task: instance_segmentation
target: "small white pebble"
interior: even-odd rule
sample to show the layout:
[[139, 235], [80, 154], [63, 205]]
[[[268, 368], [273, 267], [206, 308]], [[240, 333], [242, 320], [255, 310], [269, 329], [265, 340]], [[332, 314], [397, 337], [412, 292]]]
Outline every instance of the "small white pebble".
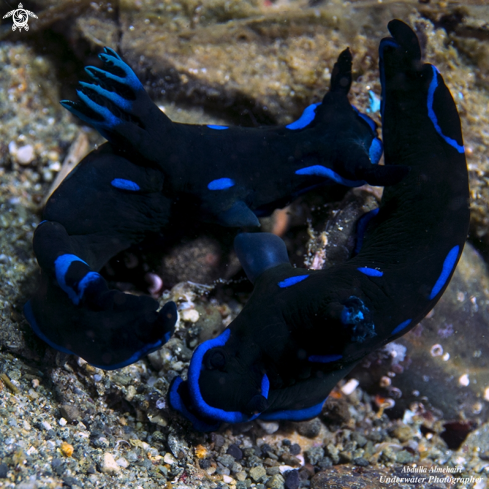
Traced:
[[23, 424], [23, 428], [28, 431], [31, 429], [31, 425], [27, 422], [29, 421], [24, 420]]
[[487, 387], [484, 391], [484, 396], [483, 394], [484, 400], [485, 400], [489, 402], [489, 387]]
[[177, 463], [177, 461], [173, 456], [171, 453], [166, 453], [163, 458], [164, 462], [170, 465]]
[[199, 314], [197, 310], [193, 309], [187, 309], [180, 312], [181, 319], [184, 321], [188, 321], [194, 323], [198, 321], [199, 319]]
[[123, 457], [120, 457], [120, 458], [116, 460], [117, 465], [118, 465], [123, 468], [127, 468], [129, 466], [129, 462]]
[[279, 469], [282, 474], [285, 472], [292, 470], [294, 470], [294, 468], [288, 465], [282, 465], [278, 467], [280, 468]]
[[48, 431], [52, 429], [52, 426], [46, 421], [42, 421], [41, 424], [42, 425], [44, 429]]
[[120, 467], [117, 463], [111, 453], [106, 452], [104, 455], [102, 467], [102, 472], [107, 473], [112, 473], [114, 474], [119, 472], [120, 471]]
[[443, 361], [448, 361], [450, 359], [450, 355], [448, 352], [446, 353], [442, 356]]
[[459, 384], [463, 386], [468, 386], [470, 383], [469, 375], [467, 374], [463, 374], [459, 379]]
[[358, 386], [359, 385], [359, 381], [355, 379], [350, 379], [342, 388], [341, 386], [341, 390], [345, 395], [349, 395], [353, 393]]
[[40, 383], [39, 379], [32, 379], [31, 384], [32, 382], [32, 387], [34, 388], [38, 388], [40, 384]]
[[64, 418], [62, 417], [58, 420], [58, 424], [63, 427], [64, 426], [66, 426], [67, 422], [68, 421]]
[[31, 163], [35, 156], [34, 148], [32, 145], [28, 144], [17, 149], [16, 156], [16, 158], [19, 164], [23, 165], [27, 165]]
[[227, 475], [223, 474], [223, 482], [227, 484], [235, 484], [236, 482], [233, 478]]

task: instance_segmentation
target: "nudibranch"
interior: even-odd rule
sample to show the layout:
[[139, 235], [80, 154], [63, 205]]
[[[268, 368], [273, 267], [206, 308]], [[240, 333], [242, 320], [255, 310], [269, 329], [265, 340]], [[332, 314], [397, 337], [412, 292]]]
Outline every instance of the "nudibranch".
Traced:
[[259, 226], [258, 216], [268, 214], [277, 207], [283, 206], [310, 188], [327, 183], [357, 186], [367, 182], [377, 185], [396, 183], [406, 172], [398, 167], [377, 166], [383, 147], [377, 136], [375, 123], [349, 104], [348, 94], [352, 80], [350, 51], [342, 51], [333, 69], [330, 89], [322, 101], [307, 108], [300, 119], [286, 126], [254, 128], [237, 128], [211, 125], [203, 126], [174, 123], [152, 102], [134, 72], [113, 50], [106, 48], [100, 57], [105, 64], [104, 70], [92, 66], [85, 69], [96, 83], [81, 83], [80, 102], [62, 101], [63, 106], [97, 129], [109, 141], [84, 159], [51, 196], [43, 212], [43, 221], [34, 234], [34, 250], [42, 271], [40, 288], [25, 308], [25, 315], [37, 335], [58, 350], [78, 355], [97, 367], [108, 369], [120, 368], [133, 362], [164, 344], [172, 334], [177, 316], [175, 303], [168, 303], [158, 312], [158, 302], [148, 297], [137, 297], [110, 289], [98, 271], [114, 255], [152, 235], [166, 231], [173, 204], [178, 201], [193, 218], [216, 222], [228, 226]]
[[439, 71], [432, 65], [422, 63], [419, 43], [416, 35], [409, 26], [397, 19], [387, 24], [392, 37], [383, 39], [379, 47], [382, 106], [383, 137], [386, 165], [409, 167], [408, 175], [398, 184], [385, 188], [379, 210], [368, 214], [358, 225], [358, 253], [342, 264], [323, 270], [298, 269], [290, 265], [284, 243], [276, 236], [265, 233], [242, 233], [235, 238], [235, 249], [249, 279], [254, 285], [253, 294], [239, 315], [220, 336], [202, 343], [193, 353], [186, 382], [178, 377], [172, 384], [169, 395], [171, 405], [189, 419], [198, 430], [213, 430], [222, 422], [242, 422], [258, 418], [266, 420], [282, 419], [300, 420], [318, 416], [331, 389], [368, 353], [406, 333], [428, 314], [446, 289], [463, 249], [469, 222], [469, 200], [468, 177], [460, 122], [454, 101]]

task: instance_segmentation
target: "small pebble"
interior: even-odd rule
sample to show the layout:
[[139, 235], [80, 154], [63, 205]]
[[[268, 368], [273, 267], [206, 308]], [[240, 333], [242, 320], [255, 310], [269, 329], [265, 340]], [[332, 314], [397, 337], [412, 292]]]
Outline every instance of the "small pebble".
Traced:
[[298, 470], [293, 470], [284, 474], [285, 478], [284, 485], [285, 489], [298, 489], [300, 485], [300, 481], [301, 482]]
[[243, 457], [243, 453], [241, 449], [235, 444], [231, 444], [228, 448], [227, 453], [228, 454], [232, 456], [236, 460], [241, 460]]
[[112, 454], [108, 452], [104, 453], [104, 454], [102, 466], [101, 468], [102, 472], [107, 473], [116, 474], [120, 471], [120, 467], [115, 460]]
[[68, 421], [64, 418], [62, 417], [58, 420], [58, 424], [63, 427], [66, 426], [67, 422]]
[[291, 445], [289, 450], [291, 455], [297, 455], [301, 453], [301, 448], [299, 444], [296, 443]]
[[8, 467], [7, 464], [3, 463], [1, 463], [0, 466], [0, 479], [3, 478], [7, 478], [8, 471]]
[[61, 451], [65, 457], [71, 457], [73, 453], [74, 449], [72, 445], [71, 445], [65, 441], [61, 443], [60, 449]]
[[16, 158], [19, 164], [23, 165], [27, 165], [31, 163], [35, 156], [34, 149], [33, 145], [28, 144], [17, 149], [16, 154]]

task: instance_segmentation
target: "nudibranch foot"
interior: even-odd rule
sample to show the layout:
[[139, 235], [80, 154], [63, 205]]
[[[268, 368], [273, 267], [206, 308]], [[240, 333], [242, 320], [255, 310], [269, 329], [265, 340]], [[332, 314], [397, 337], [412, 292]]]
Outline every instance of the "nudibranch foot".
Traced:
[[76, 305], [56, 281], [43, 272], [40, 281], [40, 286], [37, 293], [26, 305], [24, 309], [25, 316], [36, 335], [52, 347], [62, 352], [79, 356], [95, 367], [107, 370], [117, 369], [134, 363], [149, 353], [158, 349], [169, 340], [174, 330], [177, 314], [175, 302], [168, 302], [158, 311], [159, 303], [148, 296], [136, 296], [109, 289], [105, 285], [87, 291]]

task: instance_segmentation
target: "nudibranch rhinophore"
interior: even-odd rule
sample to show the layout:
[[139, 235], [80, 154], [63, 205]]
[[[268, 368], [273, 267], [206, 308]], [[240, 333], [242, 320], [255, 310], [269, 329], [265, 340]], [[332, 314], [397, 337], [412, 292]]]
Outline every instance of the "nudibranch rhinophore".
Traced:
[[62, 101], [63, 106], [90, 124], [110, 141], [86, 157], [69, 175], [47, 202], [41, 223], [34, 234], [34, 250], [42, 272], [38, 291], [25, 307], [25, 315], [36, 334], [53, 347], [61, 351], [78, 355], [97, 367], [108, 369], [119, 368], [134, 362], [164, 344], [172, 334], [177, 316], [175, 303], [168, 303], [158, 312], [158, 302], [146, 296], [137, 297], [109, 289], [99, 270], [111, 257], [150, 236], [167, 231], [173, 203], [178, 201], [193, 218], [216, 222], [228, 226], [259, 226], [258, 216], [268, 214], [313, 187], [328, 183], [357, 186], [367, 182], [380, 185], [398, 182], [407, 171], [397, 166], [377, 166], [382, 150], [374, 122], [349, 104], [348, 94], [352, 80], [350, 51], [342, 51], [333, 69], [330, 89], [322, 101], [307, 108], [300, 119], [286, 126], [254, 128], [191, 125], [174, 123], [152, 102], [132, 70], [113, 50], [107, 48], [101, 56], [105, 70], [93, 67], [85, 68], [96, 83], [81, 83], [80, 102]]
[[379, 50], [382, 104], [383, 137], [386, 165], [409, 167], [408, 175], [398, 184], [385, 188], [379, 210], [369, 214], [359, 225], [357, 254], [342, 264], [323, 270], [297, 269], [290, 265], [284, 243], [277, 237], [268, 233], [240, 234], [235, 240], [235, 249], [247, 275], [254, 285], [253, 294], [239, 315], [220, 336], [202, 343], [195, 351], [190, 364], [187, 381], [177, 378], [172, 384], [169, 395], [171, 405], [189, 419], [198, 430], [213, 430], [222, 422], [242, 422], [258, 418], [266, 420], [282, 419], [301, 420], [318, 415], [329, 392], [365, 355], [404, 334], [428, 314], [446, 289], [463, 249], [469, 225], [469, 200], [468, 177], [460, 121], [454, 101], [441, 75], [435, 67], [421, 62], [421, 52], [417, 36], [409, 26], [396, 19], [387, 25], [392, 37], [382, 39]]

